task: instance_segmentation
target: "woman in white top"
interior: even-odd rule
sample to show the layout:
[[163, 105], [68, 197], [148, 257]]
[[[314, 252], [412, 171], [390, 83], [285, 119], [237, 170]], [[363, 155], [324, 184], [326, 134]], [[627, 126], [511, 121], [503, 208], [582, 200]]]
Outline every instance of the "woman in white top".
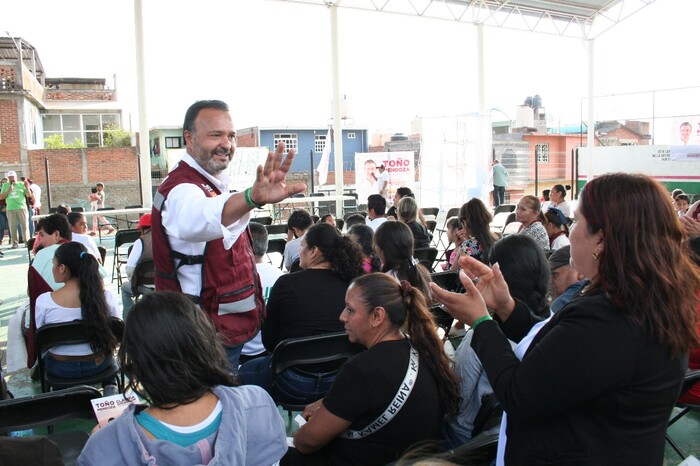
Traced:
[[54, 255], [52, 272], [57, 283], [63, 283], [63, 287], [56, 291], [44, 293], [37, 298], [35, 309], [36, 328], [40, 328], [45, 325], [80, 320], [84, 321], [89, 339], [89, 343], [56, 346], [43, 356], [47, 372], [55, 376], [68, 378], [90, 376], [113, 364], [113, 353], [118, 343], [111, 331], [110, 318], [122, 316], [113, 293], [104, 289], [97, 261], [81, 243], [67, 242], [58, 247]]
[[96, 244], [93, 238], [87, 234], [88, 232], [88, 224], [83, 214], [79, 212], [70, 212], [67, 216], [71, 227], [72, 235], [72, 241], [78, 242], [82, 244], [87, 248], [88, 252], [98, 259], [101, 264], [101, 257]]
[[551, 252], [570, 244], [568, 236], [568, 229], [569, 219], [559, 210], [555, 208], [549, 208], [545, 214], [546, 221], [545, 228], [549, 237]]

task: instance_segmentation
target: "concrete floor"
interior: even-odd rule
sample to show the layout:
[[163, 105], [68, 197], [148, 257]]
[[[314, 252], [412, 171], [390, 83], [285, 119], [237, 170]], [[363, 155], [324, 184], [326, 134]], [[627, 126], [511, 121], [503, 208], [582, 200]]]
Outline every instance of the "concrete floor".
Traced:
[[[3, 372], [9, 388], [17, 398], [41, 392], [39, 383], [31, 380], [28, 369], [24, 369], [11, 373], [6, 372], [5, 352], [6, 348], [8, 322], [18, 306], [26, 297], [28, 260], [26, 249], [21, 247], [12, 251], [6, 244], [7, 238], [0, 248], [6, 256], [0, 258], [0, 350]], [[683, 450], [700, 458], [700, 413], [690, 413], [669, 429], [669, 433]], [[117, 281], [111, 282], [111, 276], [113, 261], [114, 236], [103, 236], [101, 245], [107, 249], [107, 254], [105, 268], [108, 274], [106, 282], [107, 287], [117, 295]], [[681, 459], [678, 455], [667, 443], [664, 465], [668, 466], [680, 464]], [[296, 430], [296, 423], [288, 426], [288, 432]], [[287, 416], [286, 412], [281, 411], [283, 417], [287, 422]], [[440, 218], [437, 225], [443, 225], [444, 219]], [[277, 258], [273, 258], [278, 263]]]

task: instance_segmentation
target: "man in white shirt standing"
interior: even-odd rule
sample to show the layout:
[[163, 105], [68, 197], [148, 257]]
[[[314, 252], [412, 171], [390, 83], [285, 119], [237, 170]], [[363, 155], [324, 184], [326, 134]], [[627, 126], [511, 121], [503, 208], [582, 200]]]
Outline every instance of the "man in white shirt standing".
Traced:
[[388, 220], [384, 217], [386, 210], [386, 201], [384, 197], [378, 194], [372, 194], [367, 198], [368, 220], [366, 223], [374, 231], [383, 223]]
[[384, 164], [382, 164], [377, 167], [379, 172], [375, 186], [374, 191], [386, 199], [388, 197], [389, 175], [385, 168]]
[[27, 178], [27, 182], [29, 183], [34, 198], [34, 202], [33, 207], [35, 215], [40, 215], [41, 206], [41, 198], [42, 190], [40, 186], [34, 183], [31, 178]]
[[182, 159], [163, 181], [155, 195], [152, 219], [153, 255], [156, 268], [156, 289], [180, 291], [192, 299], [213, 322], [227, 349], [232, 371], [237, 369], [240, 353], [244, 343], [256, 335], [264, 318], [264, 305], [261, 286], [255, 265], [248, 226], [251, 211], [268, 203], [275, 203], [307, 189], [304, 184], [286, 185], [286, 177], [294, 157], [294, 149], [284, 158], [284, 144], [280, 142], [274, 153], [269, 153], [264, 166], [258, 166], [255, 181], [251, 187], [240, 193], [231, 193], [229, 187], [233, 180], [224, 172], [235, 153], [235, 132], [228, 105], [217, 100], [195, 102], [186, 113], [183, 129], [186, 151]]

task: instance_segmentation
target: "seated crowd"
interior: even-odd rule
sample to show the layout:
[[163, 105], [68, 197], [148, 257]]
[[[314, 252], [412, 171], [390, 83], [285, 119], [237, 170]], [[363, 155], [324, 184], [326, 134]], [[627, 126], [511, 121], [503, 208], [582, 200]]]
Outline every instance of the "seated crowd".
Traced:
[[[342, 233], [331, 214], [319, 219], [303, 209], [293, 210], [287, 222], [288, 235], [281, 268], [267, 262], [268, 234], [263, 224], [249, 223], [250, 237], [267, 309], [260, 332], [243, 347], [240, 367], [231, 367], [212, 322], [182, 293], [142, 290], [136, 303], [128, 292], [122, 297], [126, 331], [120, 346], [108, 328], [109, 318], [123, 316], [114, 296], [104, 289], [99, 255], [94, 255], [84, 216], [54, 214], [38, 222], [40, 246], [30, 270], [31, 327], [75, 319], [85, 320], [91, 343], [56, 349], [44, 356], [47, 370], [58, 375], [87, 374], [113, 362], [114, 349], [129, 385], [147, 404], [129, 406], [123, 415], [92, 435], [77, 464], [137, 464], [149, 457], [159, 464], [277, 464], [390, 464], [415, 449], [435, 458], [454, 459], [454, 450], [482, 432], [499, 433], [497, 464], [662, 464], [665, 428], [690, 359], [690, 368], [700, 368], [698, 301], [700, 271], [695, 226], [686, 226], [683, 217], [698, 218], [700, 207], [678, 192], [671, 203], [660, 184], [642, 175], [609, 174], [588, 182], [573, 211], [566, 199], [566, 187], [555, 184], [546, 201], [527, 195], [516, 206], [517, 235], [492, 231], [493, 214], [479, 198], [469, 200], [443, 225], [447, 242], [441, 263], [431, 269], [414, 258], [415, 250], [436, 244], [410, 188], [398, 188], [391, 210], [379, 194], [367, 198], [367, 212], [348, 216]], [[365, 349], [344, 363], [330, 362], [290, 368], [274, 376], [270, 370], [272, 352], [282, 340], [340, 332]], [[439, 334], [430, 308], [440, 306], [456, 320], [451, 334], [465, 335], [451, 357], [444, 349], [451, 341]], [[305, 424], [293, 433], [292, 447], [287, 447], [285, 424], [275, 403], [304, 404]], [[434, 270], [453, 271], [465, 292], [446, 291], [432, 282]], [[150, 260], [150, 216], [138, 224], [142, 231], [138, 254]], [[682, 396], [687, 402], [700, 402], [700, 384]], [[484, 416], [496, 413], [496, 423], [483, 424]], [[126, 268], [133, 273], [138, 256]], [[117, 381], [104, 384], [107, 393]]]

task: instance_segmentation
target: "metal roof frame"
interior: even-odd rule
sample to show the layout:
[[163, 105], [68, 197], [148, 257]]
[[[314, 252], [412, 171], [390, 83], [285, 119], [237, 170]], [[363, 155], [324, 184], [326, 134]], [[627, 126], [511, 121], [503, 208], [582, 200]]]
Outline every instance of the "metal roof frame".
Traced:
[[325, 6], [336, 6], [342, 8], [425, 17], [435, 19], [519, 30], [585, 39], [594, 39], [617, 24], [657, 0], [278, 0], [289, 2]]

